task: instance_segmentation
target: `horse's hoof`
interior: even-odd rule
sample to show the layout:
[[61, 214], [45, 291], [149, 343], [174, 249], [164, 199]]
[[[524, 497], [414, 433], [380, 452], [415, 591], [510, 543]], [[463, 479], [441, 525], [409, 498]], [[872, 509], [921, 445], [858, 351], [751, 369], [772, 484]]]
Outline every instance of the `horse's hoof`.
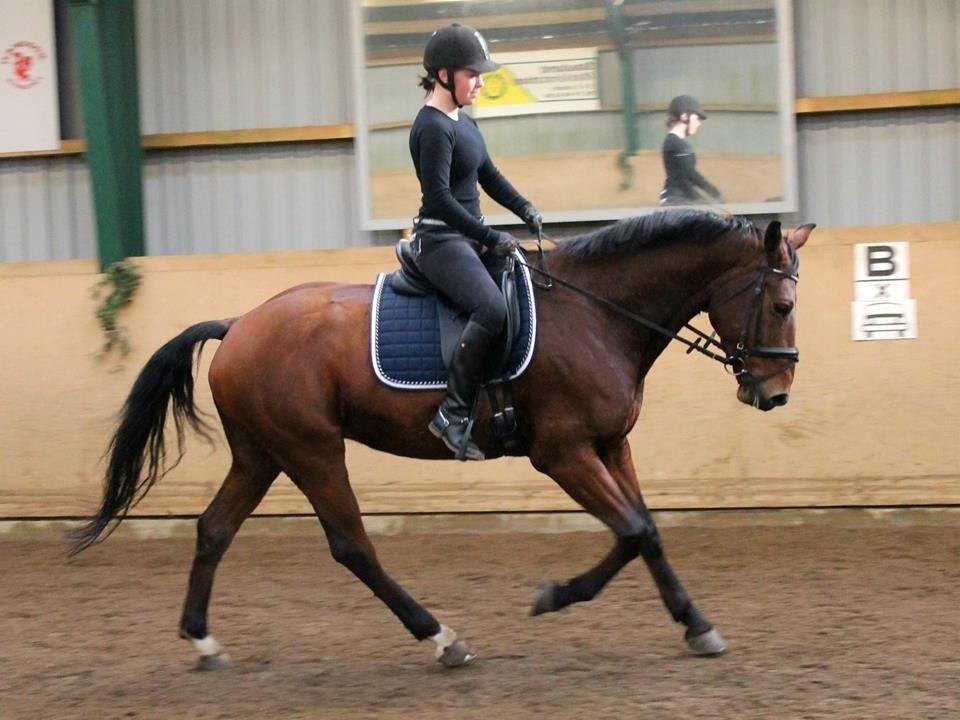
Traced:
[[555, 611], [555, 592], [558, 587], [557, 583], [553, 581], [547, 581], [540, 584], [537, 591], [534, 603], [530, 611], [530, 616], [535, 616], [546, 613]]
[[476, 657], [476, 655], [463, 640], [458, 640], [446, 647], [438, 657], [438, 661], [446, 667], [451, 668], [463, 666], [472, 662]]
[[722, 637], [714, 628], [697, 636], [686, 638], [688, 645], [695, 654], [702, 656], [717, 656], [723, 654], [727, 648], [726, 643]]
[[196, 670], [201, 671], [210, 671], [226, 669], [230, 667], [232, 663], [229, 655], [225, 652], [221, 652], [213, 655], [202, 655], [199, 659], [196, 666]]

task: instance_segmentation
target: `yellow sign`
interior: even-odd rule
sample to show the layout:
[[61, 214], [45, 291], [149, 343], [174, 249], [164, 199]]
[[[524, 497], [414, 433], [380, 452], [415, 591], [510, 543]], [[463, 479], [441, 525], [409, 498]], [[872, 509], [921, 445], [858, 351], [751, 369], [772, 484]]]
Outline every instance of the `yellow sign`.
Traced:
[[501, 66], [498, 70], [484, 75], [484, 85], [475, 103], [474, 118], [599, 110], [598, 48], [564, 48], [560, 49], [499, 53], [495, 56]]
[[478, 98], [476, 104], [481, 107], [530, 104], [538, 102], [525, 88], [518, 85], [512, 73], [504, 67], [500, 67], [497, 71], [485, 74], [483, 78], [484, 85]]

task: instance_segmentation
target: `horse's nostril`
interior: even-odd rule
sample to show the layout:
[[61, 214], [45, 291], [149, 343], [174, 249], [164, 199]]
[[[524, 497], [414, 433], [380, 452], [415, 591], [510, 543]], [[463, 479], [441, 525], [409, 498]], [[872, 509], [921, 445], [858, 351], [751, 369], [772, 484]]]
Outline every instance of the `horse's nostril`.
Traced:
[[787, 404], [789, 399], [789, 393], [781, 393], [770, 398], [770, 402], [771, 402], [773, 406], [782, 406]]

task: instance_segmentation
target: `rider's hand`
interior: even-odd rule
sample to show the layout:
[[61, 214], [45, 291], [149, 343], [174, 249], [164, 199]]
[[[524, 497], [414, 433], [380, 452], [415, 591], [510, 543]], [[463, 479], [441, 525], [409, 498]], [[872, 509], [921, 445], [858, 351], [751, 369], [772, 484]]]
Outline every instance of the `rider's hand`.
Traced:
[[532, 235], [539, 235], [542, 231], [542, 218], [539, 212], [532, 203], [528, 203], [521, 209], [520, 216]]
[[500, 232], [497, 241], [491, 247], [492, 252], [499, 257], [506, 257], [513, 254], [513, 252], [519, 248], [519, 241], [508, 233]]

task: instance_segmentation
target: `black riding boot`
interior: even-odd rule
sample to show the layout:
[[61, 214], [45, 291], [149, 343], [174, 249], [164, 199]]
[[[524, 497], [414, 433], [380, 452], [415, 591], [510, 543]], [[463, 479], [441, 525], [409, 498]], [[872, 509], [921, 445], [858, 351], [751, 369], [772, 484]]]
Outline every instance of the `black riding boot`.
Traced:
[[[475, 396], [481, 382], [482, 368], [487, 351], [496, 337], [483, 326], [470, 319], [465, 327], [450, 362], [447, 395], [429, 426], [429, 430], [445, 444], [455, 454], [459, 452], [465, 438], [468, 422]], [[468, 440], [464, 457], [468, 460], [484, 460], [484, 454], [474, 442]]]

